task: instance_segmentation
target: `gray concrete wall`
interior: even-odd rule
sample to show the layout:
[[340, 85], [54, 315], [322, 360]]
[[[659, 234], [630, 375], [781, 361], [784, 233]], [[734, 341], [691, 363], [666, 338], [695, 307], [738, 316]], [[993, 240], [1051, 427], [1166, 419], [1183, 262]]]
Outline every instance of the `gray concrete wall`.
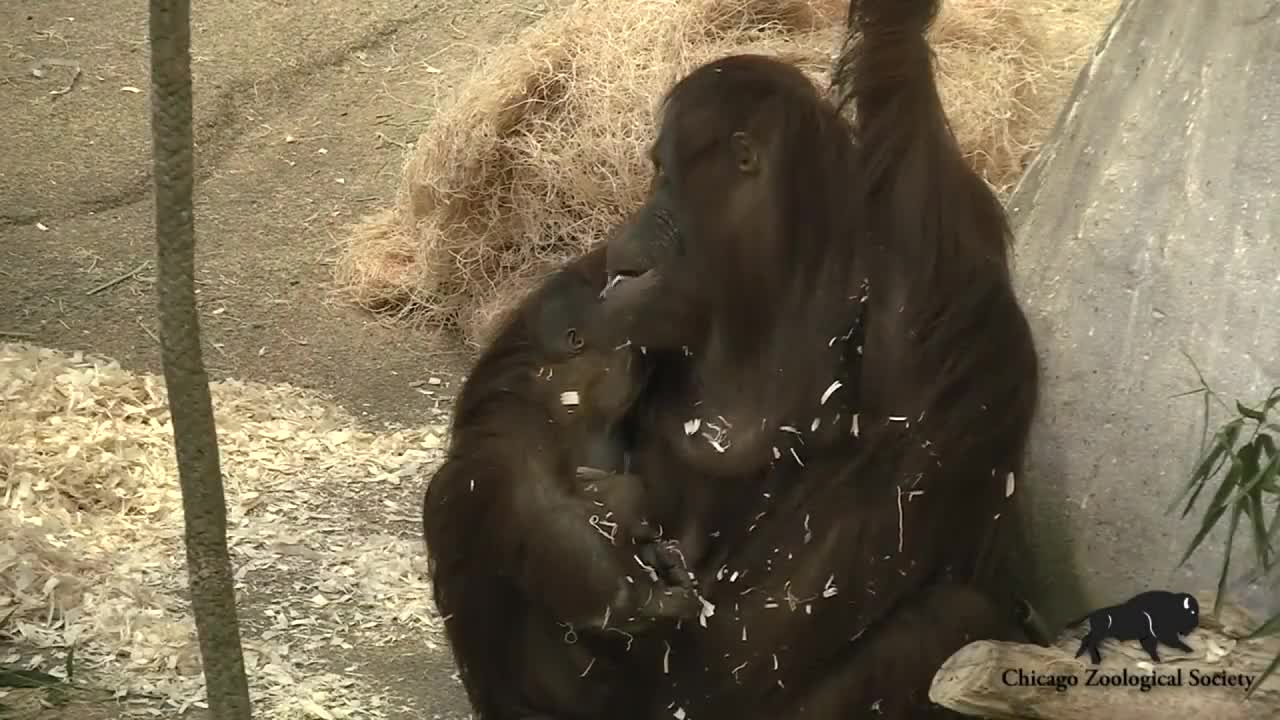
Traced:
[[[1188, 478], [1199, 448], [1203, 408], [1200, 399], [1171, 397], [1198, 385], [1188, 354], [1227, 401], [1258, 402], [1280, 379], [1280, 219], [1275, 174], [1280, 165], [1280, 4], [1269, 0], [1125, 0], [1064, 109], [1051, 143], [1043, 148], [1009, 203], [1017, 236], [1016, 277], [1044, 358], [1043, 400], [1021, 500], [1031, 508], [1039, 609], [1053, 623], [1146, 589], [1210, 590], [1216, 585], [1224, 532], [1202, 546], [1184, 570], [1174, 570], [1198, 526], [1207, 494], [1187, 518], [1166, 511]], [[1237, 589], [1233, 596], [1258, 612], [1280, 610], [1280, 579]], [[1243, 522], [1237, 543], [1242, 570], [1251, 547]], [[1211, 415], [1211, 430], [1231, 416], [1220, 410]]]

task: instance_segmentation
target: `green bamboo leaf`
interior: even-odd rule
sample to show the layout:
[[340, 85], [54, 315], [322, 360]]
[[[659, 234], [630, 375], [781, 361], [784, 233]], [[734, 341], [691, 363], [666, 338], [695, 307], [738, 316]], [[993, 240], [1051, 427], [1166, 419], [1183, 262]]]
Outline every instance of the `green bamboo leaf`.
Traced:
[[[1274, 493], [1280, 492], [1280, 488], [1277, 488], [1277, 475], [1280, 471], [1275, 471], [1267, 470], [1259, 480], [1259, 485], [1265, 492]], [[1269, 446], [1265, 449], [1273, 462], [1280, 456], [1270, 435], [1264, 434], [1260, 437], [1265, 438], [1265, 443]]]
[[1199, 530], [1178, 565], [1184, 565], [1215, 525], [1218, 520], [1228, 507], [1225, 501], [1233, 489], [1238, 485], [1242, 465], [1238, 463], [1232, 463], [1231, 468], [1225, 476], [1206, 513]]
[[1278, 404], [1280, 404], [1280, 385], [1272, 388], [1263, 404], [1261, 410], [1263, 414], [1267, 414]]
[[1259, 447], [1260, 453], [1260, 460], [1265, 460], [1273, 457], [1277, 455], [1277, 447], [1274, 439], [1270, 434], [1263, 432], [1259, 432], [1255, 440]]
[[1280, 654], [1278, 654], [1271, 663], [1263, 672], [1246, 693], [1244, 697], [1248, 699], [1258, 688], [1262, 686], [1263, 682], [1280, 667]]
[[1264, 404], [1262, 408], [1263, 413], [1269, 416], [1271, 411], [1280, 403], [1280, 393], [1269, 398]]
[[1254, 548], [1257, 559], [1264, 571], [1270, 571], [1272, 559], [1262, 495], [1261, 487], [1255, 487], [1243, 500], [1243, 506], [1250, 522], [1254, 537]]
[[1255, 421], [1259, 423], [1264, 423], [1266, 420], [1266, 416], [1263, 412], [1247, 407], [1237, 400], [1236, 403], [1236, 407], [1239, 414], [1247, 418]]
[[1214, 441], [1208, 453], [1203, 455], [1193, 472], [1189, 482], [1170, 506], [1170, 513], [1189, 493], [1193, 493], [1182, 513], [1183, 518], [1190, 512], [1208, 480], [1216, 475], [1234, 447], [1244, 422], [1240, 418], [1229, 423], [1214, 434]]
[[[1269, 468], [1264, 470], [1263, 474], [1258, 480], [1258, 485], [1264, 492], [1275, 493], [1280, 493], [1280, 482], [1277, 478], [1280, 474], [1280, 469]], [[1260, 433], [1258, 439], [1259, 444], [1263, 452], [1270, 459], [1269, 463], [1274, 464], [1280, 457], [1280, 451], [1271, 435], [1266, 433]]]
[[[1259, 476], [1259, 464], [1263, 449], [1255, 439], [1243, 445], [1235, 455], [1239, 463], [1241, 471], [1239, 479], [1240, 487], [1245, 487]], [[1239, 501], [1240, 497], [1233, 497], [1231, 501], [1226, 501], [1229, 505]]]
[[1225, 546], [1223, 552], [1223, 560], [1217, 590], [1213, 613], [1217, 613], [1226, 594], [1226, 589], [1231, 563], [1231, 559], [1236, 531], [1243, 508], [1243, 504], [1236, 504], [1231, 509]]
[[1178, 564], [1178, 568], [1185, 564], [1215, 525], [1219, 519], [1227, 510], [1226, 506], [1220, 507], [1211, 507], [1205, 514], [1200, 528]]
[[[1272, 550], [1266, 518], [1263, 493], [1268, 482], [1274, 483], [1280, 474], [1280, 455], [1275, 454], [1275, 443], [1268, 435], [1260, 434], [1250, 445], [1254, 450], [1247, 454], [1242, 451], [1243, 473], [1244, 480], [1237, 495], [1234, 495], [1230, 503], [1244, 503], [1245, 512], [1249, 517], [1254, 536], [1255, 553], [1264, 570], [1269, 570], [1271, 566]], [[1259, 461], [1266, 460], [1265, 465], [1258, 469]]]
[[1191, 496], [1187, 501], [1186, 506], [1182, 512], [1182, 518], [1187, 516], [1210, 478], [1217, 474], [1228, 457], [1228, 448], [1225, 443], [1215, 442], [1214, 446], [1192, 474], [1189, 481], [1171, 504], [1167, 512], [1172, 512], [1190, 492]]
[[1260, 462], [1265, 463], [1261, 476], [1257, 480], [1258, 486], [1265, 486], [1274, 479], [1272, 466], [1280, 459], [1280, 454], [1275, 441], [1270, 434], [1260, 432], [1256, 440], [1260, 451]]

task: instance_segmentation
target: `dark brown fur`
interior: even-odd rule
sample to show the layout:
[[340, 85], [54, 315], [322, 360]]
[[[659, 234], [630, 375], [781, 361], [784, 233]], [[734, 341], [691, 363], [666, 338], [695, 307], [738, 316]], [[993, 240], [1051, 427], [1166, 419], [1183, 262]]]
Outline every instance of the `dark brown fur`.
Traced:
[[[457, 400], [448, 456], [431, 480], [424, 499], [423, 520], [435, 596], [463, 682], [479, 716], [488, 720], [540, 717], [585, 718], [608, 712], [615, 702], [631, 708], [622, 679], [638, 677], [637, 671], [621, 669], [642, 651], [630, 634], [696, 615], [700, 606], [675, 548], [659, 539], [655, 527], [647, 523], [649, 494], [640, 476], [624, 474], [614, 428], [646, 380], [640, 355], [591, 344], [581, 333], [604, 281], [604, 251], [596, 251], [552, 276], [518, 309], [474, 367]], [[604, 472], [585, 482], [576, 475], [581, 465], [594, 465]], [[577, 390], [580, 404], [566, 407], [560, 393]], [[641, 561], [661, 575], [652, 579]]]
[[[672, 90], [653, 154], [656, 169], [649, 203], [674, 222], [677, 249], [650, 268], [628, 267], [633, 278], [610, 284], [601, 321], [615, 337], [650, 350], [682, 350], [686, 373], [655, 421], [669, 431], [683, 458], [707, 474], [735, 477], [778, 461], [801, 463], [816, 444], [839, 442], [849, 433], [857, 389], [847, 369], [858, 364], [859, 326], [868, 267], [851, 242], [831, 243], [830, 238], [846, 236], [859, 224], [847, 179], [833, 185], [830, 178], [849, 176], [855, 158], [845, 123], [818, 100], [813, 86], [793, 68], [762, 57], [743, 56], [719, 61], [692, 74]], [[840, 388], [822, 402], [828, 388], [839, 381]], [[698, 430], [685, 432], [685, 421], [697, 421]]]
[[[937, 8], [937, 0], [863, 0], [850, 7], [850, 25], [861, 33], [836, 66], [841, 103], [852, 102], [857, 116], [852, 128], [796, 69], [764, 57], [732, 56], [697, 69], [670, 91], [654, 151], [655, 179], [650, 199], [674, 220], [681, 250], [611, 287], [605, 300], [633, 343], [646, 346], [657, 367], [641, 409], [638, 470], [642, 475], [666, 474], [686, 465], [725, 477], [723, 501], [699, 521], [715, 532], [710, 552], [726, 554], [722, 567], [702, 568], [720, 581], [707, 592], [717, 609], [707, 626], [681, 631], [649, 716], [667, 718], [680, 709], [692, 720], [852, 717], [911, 718], [946, 716], [926, 699], [929, 682], [941, 661], [970, 640], [1015, 633], [1004, 572], [1015, 505], [1006, 496], [1007, 476], [1019, 473], [1037, 398], [1037, 353], [1011, 284], [1007, 255], [1010, 236], [999, 200], [964, 161], [947, 124], [935, 85], [925, 31]], [[728, 419], [735, 451], [708, 451], [680, 425], [692, 413]], [[782, 427], [799, 429], [794, 453], [778, 459], [772, 448], [793, 434]], [[683, 306], [693, 319], [677, 327], [653, 318], [678, 317]], [[835, 379], [843, 383], [824, 406], [818, 400]]]

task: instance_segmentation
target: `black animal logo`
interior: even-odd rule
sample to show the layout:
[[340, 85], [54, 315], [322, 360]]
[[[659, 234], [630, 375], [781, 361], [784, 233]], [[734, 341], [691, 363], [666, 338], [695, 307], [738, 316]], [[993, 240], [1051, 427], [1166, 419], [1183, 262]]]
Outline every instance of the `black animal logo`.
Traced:
[[1199, 603], [1191, 594], [1162, 591], [1147, 591], [1139, 594], [1121, 604], [1098, 609], [1067, 625], [1073, 628], [1088, 619], [1091, 628], [1083, 639], [1075, 657], [1079, 657], [1088, 649], [1093, 665], [1101, 662], [1100, 645], [1107, 637], [1122, 641], [1138, 640], [1155, 663], [1161, 661], [1157, 651], [1159, 643], [1185, 651], [1194, 651], [1180, 638], [1198, 627]]

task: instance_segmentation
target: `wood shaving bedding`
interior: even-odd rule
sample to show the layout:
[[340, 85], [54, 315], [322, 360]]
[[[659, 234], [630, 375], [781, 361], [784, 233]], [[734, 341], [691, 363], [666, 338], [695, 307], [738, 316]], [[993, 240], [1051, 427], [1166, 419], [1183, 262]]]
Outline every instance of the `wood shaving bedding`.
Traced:
[[[203, 706], [204, 684], [187, 594], [181, 503], [162, 376], [129, 373], [109, 359], [18, 344], [0, 346], [0, 617], [17, 610], [2, 631], [13, 641], [0, 650], [0, 662], [64, 676], [67, 648], [74, 646], [76, 679], [112, 690], [119, 699], [160, 697], [134, 707], [142, 714], [167, 717], [194, 705]], [[441, 459], [445, 424], [383, 432], [362, 431], [353, 417], [322, 399], [291, 386], [224, 381], [212, 385], [228, 508], [228, 533], [255, 714], [265, 718], [383, 718], [395, 705], [394, 699], [324, 661], [354, 646], [377, 647], [408, 637], [443, 648], [442, 624], [431, 601], [419, 526], [419, 501], [423, 483]]]

